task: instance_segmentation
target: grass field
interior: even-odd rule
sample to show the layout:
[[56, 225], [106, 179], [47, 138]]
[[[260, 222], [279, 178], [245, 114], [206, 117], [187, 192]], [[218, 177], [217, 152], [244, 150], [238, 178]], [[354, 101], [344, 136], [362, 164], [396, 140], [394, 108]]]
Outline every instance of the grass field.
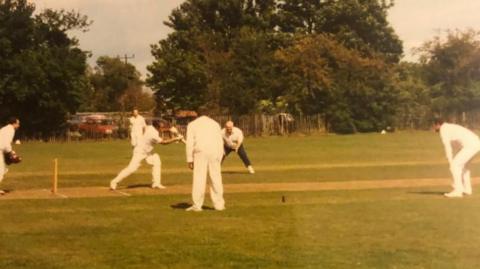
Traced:
[[[476, 195], [462, 199], [445, 199], [441, 194], [449, 189], [448, 185], [418, 188], [312, 191], [306, 192], [226, 193], [227, 210], [223, 212], [209, 210], [199, 213], [186, 212], [177, 206], [191, 201], [189, 195], [136, 195], [128, 197], [105, 197], [74, 199], [20, 200], [0, 200], [0, 268], [479, 268], [480, 218], [480, 196]], [[258, 172], [254, 175], [247, 174], [237, 156], [230, 155], [224, 164], [224, 184], [246, 183], [335, 182], [405, 179], [437, 178], [441, 180], [450, 177], [440, 140], [433, 132], [400, 132], [386, 135], [372, 134], [367, 135], [248, 138], [245, 146]], [[22, 164], [11, 167], [1, 187], [15, 191], [43, 188], [49, 188], [53, 158], [58, 158], [60, 165], [60, 188], [84, 186], [107, 186], [110, 179], [127, 164], [131, 155], [131, 149], [127, 141], [110, 141], [50, 144], [30, 142], [15, 147], [25, 160]], [[156, 147], [161, 157], [163, 183], [168, 186], [191, 184], [191, 172], [186, 168], [183, 144]], [[150, 168], [145, 164], [138, 172], [125, 180], [121, 186], [150, 183]], [[473, 176], [480, 175], [479, 164], [473, 162]]]

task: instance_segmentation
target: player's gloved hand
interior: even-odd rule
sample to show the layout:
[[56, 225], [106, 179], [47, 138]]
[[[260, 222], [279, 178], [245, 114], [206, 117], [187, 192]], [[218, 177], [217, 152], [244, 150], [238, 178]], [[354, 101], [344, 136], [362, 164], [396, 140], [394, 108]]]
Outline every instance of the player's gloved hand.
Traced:
[[15, 153], [17, 152], [11, 151], [10, 152], [4, 153], [4, 158], [5, 164], [9, 165], [12, 164], [20, 163], [22, 160], [22, 158]]

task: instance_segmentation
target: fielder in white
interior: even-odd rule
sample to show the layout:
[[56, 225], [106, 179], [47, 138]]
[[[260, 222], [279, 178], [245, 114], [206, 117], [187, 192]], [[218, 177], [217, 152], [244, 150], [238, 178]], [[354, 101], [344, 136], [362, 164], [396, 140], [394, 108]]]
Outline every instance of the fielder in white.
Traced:
[[110, 183], [110, 189], [115, 190], [119, 182], [133, 173], [140, 167], [141, 163], [144, 159], [148, 164], [152, 165], [152, 188], [162, 189], [166, 187], [161, 184], [161, 161], [158, 154], [152, 152], [155, 144], [169, 144], [182, 138], [179, 137], [167, 140], [163, 140], [159, 135], [160, 121], [153, 120], [152, 125], [147, 126], [144, 135], [139, 140], [133, 150], [133, 155], [129, 165], [120, 172]]
[[202, 116], [189, 123], [187, 127], [186, 150], [186, 155], [189, 168], [193, 170], [193, 180], [192, 195], [193, 205], [185, 210], [190, 211], [202, 211], [202, 207], [204, 199], [207, 177], [207, 172], [210, 176], [211, 181], [210, 192], [210, 196], [215, 209], [220, 211], [225, 209], [225, 202], [223, 196], [223, 188], [221, 170], [221, 162], [223, 154], [223, 143], [220, 126], [216, 121], [206, 116]]
[[135, 109], [134, 108], [132, 117], [129, 118], [130, 124], [130, 129], [131, 143], [134, 148], [143, 135], [144, 132], [147, 125], [145, 120], [143, 116], [140, 115], [137, 109]]
[[[3, 179], [8, 170], [5, 163], [4, 154], [12, 151], [12, 147], [11, 144], [14, 138], [15, 132], [20, 126], [20, 122], [18, 118], [13, 117], [8, 120], [7, 125], [0, 129], [0, 151], [1, 149], [0, 156], [0, 183]], [[0, 190], [0, 195], [6, 194], [4, 190]]]
[[234, 126], [233, 121], [227, 121], [224, 128], [222, 130], [222, 135], [224, 142], [224, 155], [222, 161], [233, 151], [237, 153], [245, 166], [248, 170], [250, 174], [254, 174], [255, 172], [253, 167], [248, 157], [245, 149], [243, 145], [244, 136], [242, 130]]
[[[451, 192], [443, 194], [447, 197], [462, 197], [464, 194], [468, 195], [472, 195], [471, 174], [468, 165], [473, 158], [480, 150], [480, 141], [478, 136], [468, 129], [456, 124], [447, 123], [437, 119], [434, 124], [434, 129], [439, 133], [445, 149], [447, 159], [450, 165], [450, 169], [453, 179], [453, 189]], [[461, 147], [460, 148], [455, 156], [453, 156], [453, 145]]]

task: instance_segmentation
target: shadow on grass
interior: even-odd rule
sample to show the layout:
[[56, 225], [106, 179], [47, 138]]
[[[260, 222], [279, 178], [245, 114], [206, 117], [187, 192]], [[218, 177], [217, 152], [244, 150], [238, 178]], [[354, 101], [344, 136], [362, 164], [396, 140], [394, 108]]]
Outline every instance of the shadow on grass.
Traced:
[[222, 171], [222, 174], [248, 174], [248, 172], [238, 171]]
[[[192, 204], [184, 202], [179, 202], [181, 203], [174, 204], [170, 206], [173, 209], [177, 209], [184, 210], [192, 206]], [[205, 210], [214, 210], [214, 208], [213, 207], [203, 206], [202, 205], [202, 209]]]
[[126, 187], [127, 189], [142, 188], [147, 188], [151, 187], [151, 184], [132, 184], [134, 185], [129, 185]]
[[443, 196], [445, 192], [439, 191], [414, 191], [412, 192], [407, 192], [411, 194], [430, 195], [439, 196]]

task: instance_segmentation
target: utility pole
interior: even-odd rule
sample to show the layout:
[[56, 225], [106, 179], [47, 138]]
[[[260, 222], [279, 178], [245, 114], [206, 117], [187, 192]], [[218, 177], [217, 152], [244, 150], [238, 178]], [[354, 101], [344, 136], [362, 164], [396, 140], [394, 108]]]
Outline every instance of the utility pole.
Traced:
[[[127, 56], [127, 54], [124, 54], [123, 59], [124, 59], [125, 67], [128, 68], [127, 66], [128, 62], [128, 59], [131, 59], [135, 58], [135, 54], [130, 55], [132, 56]], [[124, 101], [120, 101], [122, 108], [122, 115], [125, 111], [125, 105]], [[128, 80], [130, 79], [128, 75], [129, 74], [126, 74], [127, 82], [127, 90], [128, 88], [128, 87], [131, 82]], [[118, 55], [117, 54], [117, 58], [120, 59], [120, 56]], [[128, 72], [129, 71], [125, 70], [126, 71]]]
[[[128, 63], [128, 59], [132, 59], [135, 58], [135, 54], [130, 55], [132, 56], [127, 56], [127, 54], [123, 54], [125, 55], [123, 56], [125, 64], [126, 64]], [[116, 56], [119, 58], [120, 58], [120, 56]]]

